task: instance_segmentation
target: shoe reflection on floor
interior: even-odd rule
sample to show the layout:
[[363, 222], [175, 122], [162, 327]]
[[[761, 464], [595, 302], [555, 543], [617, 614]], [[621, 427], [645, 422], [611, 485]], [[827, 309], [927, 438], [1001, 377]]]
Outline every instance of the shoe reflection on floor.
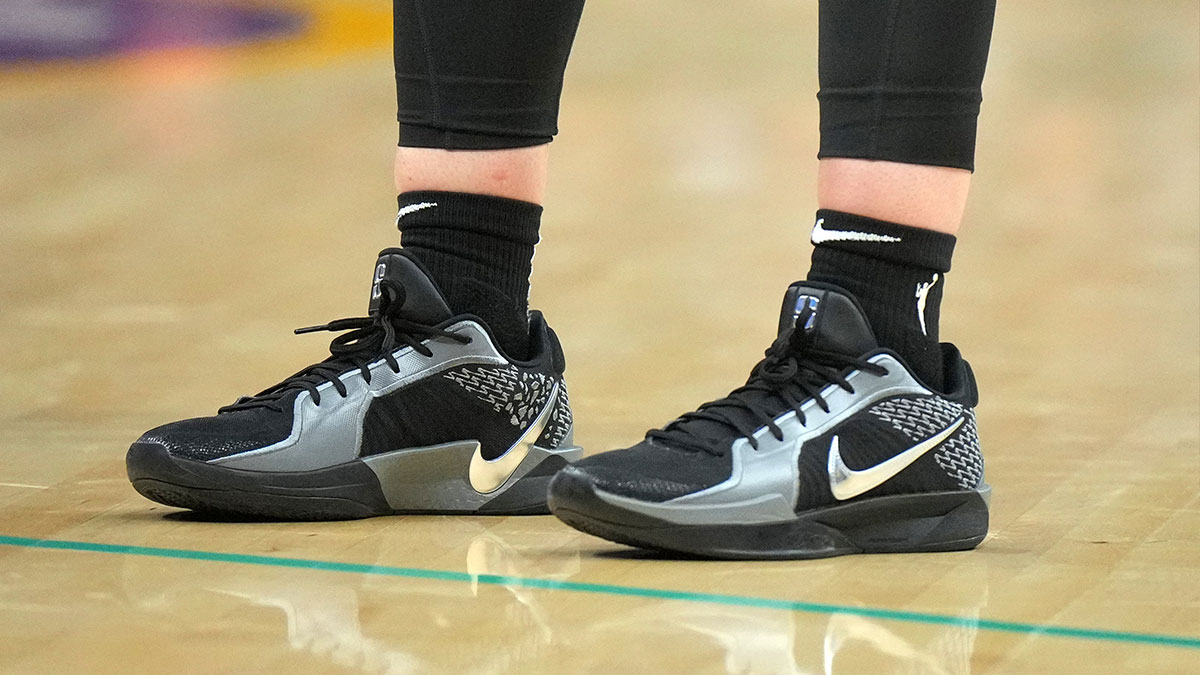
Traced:
[[[554, 627], [539, 599], [544, 592], [514, 585], [473, 583], [292, 570], [252, 566], [218, 568], [203, 584], [173, 579], [176, 562], [129, 556], [124, 562], [123, 577], [127, 595], [138, 610], [188, 618], [163, 622], [159, 625], [178, 625], [181, 631], [233, 623], [233, 627], [254, 620], [259, 633], [272, 622], [256, 614], [253, 608], [269, 608], [283, 613], [286, 649], [325, 659], [332, 665], [366, 673], [396, 674], [426, 672], [494, 673], [514, 672], [543, 655], [555, 639]], [[574, 553], [558, 557], [530, 555], [531, 545], [540, 553], [546, 544], [546, 533], [498, 533], [468, 519], [455, 519], [453, 527], [479, 530], [466, 547], [464, 562], [467, 574], [567, 580], [579, 571], [578, 546], [564, 541], [559, 548]], [[462, 633], [461, 648], [448, 648], [447, 632]], [[582, 534], [565, 531], [556, 538], [580, 539]], [[390, 566], [389, 555], [380, 555], [377, 564]], [[504, 625], [481, 629], [479, 624], [499, 621]]]
[[[935, 606], [962, 620], [944, 624], [893, 621], [848, 612], [810, 613], [709, 603], [549, 591], [504, 582], [503, 577], [569, 580], [580, 574], [583, 535], [565, 530], [551, 534], [536, 528], [486, 526], [473, 518], [446, 519], [447, 542], [468, 542], [447, 545], [446, 560], [459, 560], [471, 581], [435, 580], [252, 566], [217, 566], [202, 584], [173, 574], [180, 562], [131, 556], [124, 560], [123, 583], [134, 610], [163, 616], [155, 624], [184, 633], [237, 629], [242, 640], [259, 636], [288, 651], [322, 659], [329, 665], [361, 672], [392, 674], [424, 672], [496, 673], [544, 670], [555, 664], [574, 663], [581, 669], [620, 672], [634, 667], [652, 669], [661, 657], [690, 653], [709, 666], [714, 656], [729, 673], [849, 673], [888, 670], [956, 675], [969, 674], [979, 615], [987, 596], [984, 575], [942, 580]], [[381, 536], [370, 544], [377, 565], [395, 565], [408, 538]], [[283, 622], [259, 611], [261, 607], [282, 614]]]

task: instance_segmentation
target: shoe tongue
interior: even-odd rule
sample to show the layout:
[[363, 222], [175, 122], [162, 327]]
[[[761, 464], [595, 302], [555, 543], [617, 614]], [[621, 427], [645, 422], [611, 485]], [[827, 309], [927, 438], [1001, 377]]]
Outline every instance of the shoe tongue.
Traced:
[[[786, 292], [780, 317], [778, 337], [782, 338], [793, 330], [805, 330], [808, 344], [817, 349], [851, 356], [857, 358], [878, 348], [878, 344], [857, 302], [846, 292], [835, 286], [805, 281], [793, 284]], [[682, 423], [680, 431], [694, 437], [718, 444], [728, 441], [732, 429], [726, 423], [704, 418], [690, 418]], [[780, 407], [782, 399], [760, 390], [749, 390], [739, 395], [743, 401], [757, 402], [765, 410], [786, 409]], [[756, 426], [757, 418], [744, 407], [718, 403], [724, 415], [741, 419], [748, 426]], [[667, 445], [671, 445], [670, 439], [662, 439]]]
[[406, 251], [396, 248], [389, 248], [381, 252], [374, 269], [369, 306], [369, 313], [374, 316], [379, 310], [383, 294], [381, 282], [385, 279], [397, 282], [405, 289], [404, 300], [398, 316], [423, 324], [436, 325], [450, 318], [452, 313], [441, 293], [430, 277], [412, 255]]
[[857, 302], [846, 292], [835, 286], [804, 281], [792, 284], [786, 292], [779, 321], [779, 336], [794, 329], [805, 331], [815, 348], [857, 357], [877, 349], [878, 343], [868, 322]]

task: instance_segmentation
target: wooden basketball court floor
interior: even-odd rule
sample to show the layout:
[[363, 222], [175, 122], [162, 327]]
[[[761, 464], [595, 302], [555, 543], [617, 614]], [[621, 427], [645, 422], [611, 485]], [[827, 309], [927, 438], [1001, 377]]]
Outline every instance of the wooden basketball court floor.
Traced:
[[[976, 552], [761, 563], [658, 559], [572, 531], [551, 517], [393, 517], [345, 523], [210, 522], [140, 499], [124, 479], [124, 450], [147, 427], [204, 413], [272, 383], [326, 353], [324, 338], [290, 336], [291, 328], [363, 312], [375, 251], [396, 242], [389, 166], [394, 138], [388, 2], [283, 4], [309, 17], [301, 34], [225, 47], [183, 47], [79, 61], [0, 65], [0, 672], [390, 673], [663, 672], [810, 673], [1200, 672], [1200, 194], [1196, 3], [1003, 0], [985, 95], [976, 184], [945, 298], [943, 334], [961, 346], [981, 380], [980, 424], [994, 497], [991, 536]], [[782, 289], [806, 270], [816, 160], [815, 2], [785, 0], [744, 4], [602, 0], [589, 4], [570, 69], [532, 295], [565, 341], [580, 440], [590, 453], [618, 447], [740, 382], [769, 342]]]

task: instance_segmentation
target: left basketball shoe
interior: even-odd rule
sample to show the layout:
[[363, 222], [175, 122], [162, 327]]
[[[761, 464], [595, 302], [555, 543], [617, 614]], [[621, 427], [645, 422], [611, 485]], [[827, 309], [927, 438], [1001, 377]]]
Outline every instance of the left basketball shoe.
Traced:
[[546, 496], [550, 476], [583, 453], [573, 445], [572, 417], [563, 376], [565, 361], [558, 339], [537, 311], [530, 314], [530, 357], [523, 362], [506, 356], [495, 344], [487, 326], [477, 317], [453, 314], [437, 287], [414, 257], [401, 249], [386, 249], [376, 262], [368, 317], [345, 319], [297, 331], [350, 331], [331, 341], [330, 356], [254, 396], [242, 398], [212, 416], [175, 422], [148, 431], [129, 448], [126, 468], [135, 490], [153, 501], [188, 509], [300, 520], [347, 519], [398, 513], [547, 513]]
[[658, 429], [632, 448], [594, 455], [560, 471], [551, 483], [550, 508], [562, 521], [585, 532], [627, 545], [721, 558], [813, 558], [865, 552], [951, 551], [974, 548], [987, 535], [989, 486], [985, 483], [973, 408], [978, 397], [972, 370], [951, 344], [941, 345], [947, 381], [931, 385], [918, 380], [896, 354], [879, 347], [858, 301], [837, 286], [802, 281], [787, 290], [777, 338], [744, 386]]

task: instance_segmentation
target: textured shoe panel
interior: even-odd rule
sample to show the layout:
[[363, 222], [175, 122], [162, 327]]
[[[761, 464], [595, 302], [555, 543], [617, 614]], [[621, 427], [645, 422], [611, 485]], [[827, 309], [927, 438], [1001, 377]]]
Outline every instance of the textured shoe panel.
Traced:
[[974, 410], [950, 401], [939, 396], [921, 397], [898, 397], [882, 401], [870, 409], [870, 413], [889, 423], [914, 443], [929, 437], [948, 427], [961, 417], [965, 419], [958, 431], [938, 447], [933, 454], [938, 466], [957, 481], [959, 487], [963, 489], [975, 489], [983, 483], [983, 460], [979, 442]]
[[490, 406], [498, 416], [506, 418], [512, 427], [524, 427], [535, 419], [548, 401], [556, 379], [545, 373], [520, 369], [511, 365], [496, 366], [492, 365], [473, 365], [453, 369], [442, 373], [442, 377], [456, 384], [482, 402]]
[[644, 441], [630, 448], [601, 453], [576, 462], [574, 466], [588, 475], [599, 489], [614, 494], [650, 502], [663, 502], [711, 487], [727, 480], [731, 473], [731, 459], [729, 454], [714, 456], [706, 453], [676, 449]]
[[365, 417], [360, 455], [365, 457], [410, 447], [422, 447], [463, 440], [480, 441], [483, 459], [492, 459], [503, 454], [525, 433], [529, 426], [549, 404], [556, 378], [548, 373], [506, 365], [471, 364], [452, 368], [372, 401]]
[[571, 409], [565, 380], [559, 379], [559, 389], [554, 409], [545, 428], [535, 444], [539, 447], [553, 449], [562, 447], [570, 441], [569, 436], [573, 435], [573, 415]]
[[806, 442], [799, 458], [799, 487], [796, 512], [837, 503], [830, 488], [828, 466], [830, 448], [835, 434], [839, 440], [839, 453], [850, 470], [863, 470], [880, 464], [956, 423], [960, 418], [964, 420], [955, 432], [935, 449], [923, 455], [886, 482], [848, 501], [898, 494], [976, 489], [982, 482], [982, 462], [972, 410], [937, 396], [919, 396], [904, 395], [884, 399], [850, 417], [828, 432]]
[[956, 479], [962, 489], [977, 489], [984, 484], [985, 465], [978, 437], [976, 418], [974, 410], [967, 409], [967, 420], [959, 431], [939, 447], [934, 456], [940, 467]]
[[291, 403], [283, 407], [286, 412], [265, 408], [234, 411], [209, 417], [186, 419], [157, 427], [143, 434], [137, 442], [159, 444], [172, 455], [198, 461], [207, 461], [237, 454], [271, 445], [288, 437], [292, 428]]

